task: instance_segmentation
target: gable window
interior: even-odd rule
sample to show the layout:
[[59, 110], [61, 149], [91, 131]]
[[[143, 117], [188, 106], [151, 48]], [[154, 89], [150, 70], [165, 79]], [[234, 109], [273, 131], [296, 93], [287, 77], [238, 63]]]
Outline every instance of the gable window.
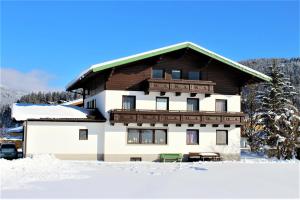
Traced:
[[199, 99], [195, 98], [188, 98], [187, 101], [187, 110], [190, 111], [199, 111]]
[[123, 95], [122, 100], [122, 109], [131, 110], [136, 109], [136, 97], [134, 96], [127, 96]]
[[79, 132], [79, 140], [88, 140], [88, 130], [86, 129], [80, 129]]
[[217, 130], [216, 133], [216, 144], [219, 145], [228, 145], [228, 131], [226, 130]]
[[227, 100], [221, 99], [216, 99], [216, 103], [215, 108], [216, 112], [227, 112]]
[[191, 130], [187, 130], [186, 140], [186, 144], [189, 145], [195, 145], [199, 144], [199, 131], [197, 130], [193, 130], [189, 129]]
[[201, 80], [202, 79], [201, 74], [201, 72], [194, 71], [190, 71], [189, 73], [188, 71], [188, 79], [191, 80]]
[[168, 110], [169, 108], [169, 99], [166, 97], [156, 97], [156, 110]]
[[177, 79], [181, 79], [181, 70], [172, 70], [172, 79], [177, 80]]
[[163, 129], [128, 129], [127, 142], [129, 144], [167, 144], [167, 130]]
[[164, 70], [162, 69], [152, 69], [152, 78], [155, 79], [164, 79]]

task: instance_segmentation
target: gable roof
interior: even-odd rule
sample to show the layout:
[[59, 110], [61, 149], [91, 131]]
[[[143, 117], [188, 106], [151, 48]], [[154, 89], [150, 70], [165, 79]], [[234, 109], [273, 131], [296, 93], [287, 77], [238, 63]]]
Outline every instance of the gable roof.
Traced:
[[232, 67], [251, 75], [256, 77], [264, 81], [270, 81], [271, 79], [270, 77], [262, 73], [248, 67], [232, 60], [224, 57], [220, 55], [202, 47], [191, 42], [184, 42], [164, 47], [149, 51], [129, 56], [97, 64], [93, 65], [89, 68], [83, 72], [75, 79], [69, 83], [66, 87], [67, 90], [69, 88], [78, 81], [82, 79], [88, 74], [92, 72], [99, 72], [111, 68], [119, 66], [148, 58], [170, 52], [186, 48], [189, 48], [214, 59], [224, 63]]

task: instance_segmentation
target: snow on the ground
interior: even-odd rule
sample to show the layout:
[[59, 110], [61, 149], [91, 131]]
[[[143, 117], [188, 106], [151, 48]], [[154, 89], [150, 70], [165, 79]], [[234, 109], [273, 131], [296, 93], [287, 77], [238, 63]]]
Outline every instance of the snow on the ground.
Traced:
[[69, 179], [77, 179], [84, 178], [84, 175], [80, 175], [78, 170], [72, 169], [72, 164], [69, 162], [64, 162], [55, 158], [54, 156], [50, 155], [40, 155], [33, 158], [27, 158], [14, 160], [10, 160], [0, 159], [0, 172], [1, 177], [0, 182], [1, 190], [28, 188], [32, 186], [29, 183], [37, 181], [53, 181]]
[[283, 161], [269, 160], [265, 158], [248, 154], [243, 156], [241, 161], [205, 162], [181, 163], [126, 162], [75, 161], [66, 161], [58, 160], [51, 156], [45, 155], [32, 158], [21, 159], [12, 161], [0, 159], [1, 175], [1, 197], [6, 198], [273, 198], [300, 198], [299, 183], [299, 161], [294, 160], [290, 161]]

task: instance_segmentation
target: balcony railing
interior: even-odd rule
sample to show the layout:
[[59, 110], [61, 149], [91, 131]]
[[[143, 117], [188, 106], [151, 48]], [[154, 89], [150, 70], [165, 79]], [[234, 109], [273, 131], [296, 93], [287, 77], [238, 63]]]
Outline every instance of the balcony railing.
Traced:
[[215, 83], [211, 81], [197, 80], [168, 80], [152, 79], [148, 79], [148, 91], [165, 92], [175, 92], [196, 93], [201, 93], [210, 94], [214, 93], [214, 87]]
[[174, 124], [224, 124], [228, 125], [233, 124], [238, 125], [242, 125], [244, 118], [244, 114], [240, 112], [202, 112], [196, 111], [198, 112], [188, 111], [176, 111], [154, 110], [128, 110], [116, 109], [110, 111], [110, 123], [151, 123]]

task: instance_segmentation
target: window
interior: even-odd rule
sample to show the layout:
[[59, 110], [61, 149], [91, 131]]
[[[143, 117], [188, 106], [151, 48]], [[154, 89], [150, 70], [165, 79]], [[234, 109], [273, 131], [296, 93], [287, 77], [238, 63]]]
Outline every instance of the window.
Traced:
[[155, 130], [155, 138], [154, 136], [155, 140], [154, 143], [157, 144], [166, 144], [167, 142], [166, 134], [166, 130]]
[[79, 132], [79, 140], [88, 140], [88, 130], [86, 129], [80, 129]]
[[197, 130], [187, 130], [187, 134], [186, 141], [187, 145], [195, 145], [199, 144], [199, 131]]
[[187, 101], [187, 110], [190, 111], [199, 111], [199, 99], [193, 98], [188, 98]]
[[163, 129], [128, 129], [127, 143], [130, 144], [167, 144], [167, 131]]
[[91, 109], [96, 108], [96, 99], [94, 99], [92, 100], [87, 102], [87, 109]]
[[153, 142], [153, 130], [141, 130], [141, 143], [144, 144], [152, 144]]
[[127, 143], [130, 144], [138, 144], [139, 142], [139, 131], [135, 129], [130, 129], [128, 130], [128, 134]]
[[136, 108], [136, 100], [135, 96], [126, 96], [124, 95], [122, 99], [123, 103], [122, 101], [122, 108], [127, 110], [131, 110]]
[[227, 100], [220, 99], [216, 99], [216, 106], [215, 108], [216, 112], [227, 112]]
[[193, 71], [189, 72], [188, 73], [188, 79], [191, 80], [201, 80], [202, 79], [201, 74], [201, 72]]
[[166, 97], [157, 97], [156, 100], [156, 110], [168, 110], [169, 108], [169, 99]]
[[164, 79], [164, 70], [162, 69], [152, 69], [152, 78], [157, 79]]
[[94, 99], [93, 102], [93, 108], [96, 108], [96, 99]]
[[228, 143], [228, 131], [226, 130], [217, 130], [216, 133], [216, 144], [219, 145], [227, 145]]
[[172, 70], [172, 79], [181, 79], [181, 70]]

